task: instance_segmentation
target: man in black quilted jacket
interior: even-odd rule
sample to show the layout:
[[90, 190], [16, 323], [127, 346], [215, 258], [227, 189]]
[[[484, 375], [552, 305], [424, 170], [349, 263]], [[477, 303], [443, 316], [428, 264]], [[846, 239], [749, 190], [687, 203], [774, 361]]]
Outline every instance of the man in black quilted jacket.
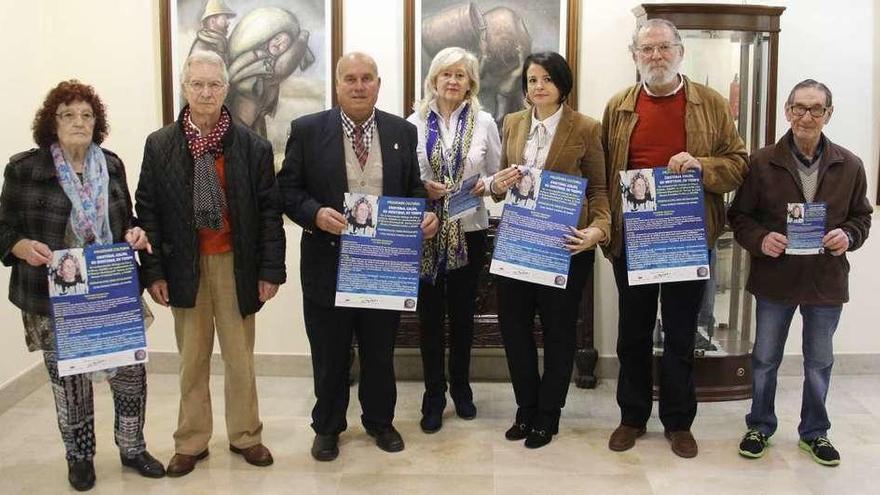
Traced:
[[181, 393], [178, 427], [174, 434], [175, 453], [168, 466], [168, 476], [182, 476], [192, 471], [198, 461], [208, 456], [207, 446], [212, 433], [212, 415], [209, 391], [210, 363], [216, 331], [225, 365], [226, 426], [230, 450], [254, 465], [265, 466], [273, 463], [271, 453], [262, 443], [253, 359], [256, 313], [285, 280], [285, 242], [270, 143], [234, 121], [223, 104], [228, 89], [228, 76], [222, 59], [213, 52], [193, 53], [185, 62], [182, 73], [182, 91], [187, 103], [177, 120], [148, 136], [136, 197], [136, 211], [154, 246], [153, 255], [142, 256], [142, 281], [156, 303], [171, 307], [180, 357], [180, 381]]

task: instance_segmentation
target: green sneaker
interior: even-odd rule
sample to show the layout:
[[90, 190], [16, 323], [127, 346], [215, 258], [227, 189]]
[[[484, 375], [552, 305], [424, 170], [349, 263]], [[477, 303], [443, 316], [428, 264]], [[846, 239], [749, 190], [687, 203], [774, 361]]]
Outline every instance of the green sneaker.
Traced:
[[769, 438], [759, 431], [755, 429], [749, 429], [744, 436], [739, 446], [739, 454], [744, 457], [756, 459], [762, 457], [766, 451], [766, 449], [769, 445]]
[[799, 448], [804, 451], [810, 453], [814, 461], [822, 465], [829, 466], [836, 466], [840, 464], [840, 456], [838, 452], [827, 437], [821, 436], [809, 441], [799, 440]]

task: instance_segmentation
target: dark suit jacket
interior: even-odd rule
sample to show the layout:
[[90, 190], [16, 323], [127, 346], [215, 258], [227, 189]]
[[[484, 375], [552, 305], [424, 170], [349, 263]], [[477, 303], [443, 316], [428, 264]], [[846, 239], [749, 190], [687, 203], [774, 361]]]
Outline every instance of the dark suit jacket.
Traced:
[[[349, 190], [345, 163], [344, 142], [340, 109], [335, 107], [329, 110], [305, 116], [292, 122], [283, 165], [277, 177], [282, 196], [284, 213], [304, 229], [301, 242], [301, 279], [304, 298], [324, 306], [334, 306], [339, 253], [339, 237], [321, 230], [315, 225], [316, 214], [321, 207], [328, 206], [343, 213], [344, 193]], [[426, 197], [420, 177], [416, 149], [417, 141], [417, 128], [400, 117], [376, 110], [376, 125], [380, 140], [383, 165], [383, 195], [401, 197]]]

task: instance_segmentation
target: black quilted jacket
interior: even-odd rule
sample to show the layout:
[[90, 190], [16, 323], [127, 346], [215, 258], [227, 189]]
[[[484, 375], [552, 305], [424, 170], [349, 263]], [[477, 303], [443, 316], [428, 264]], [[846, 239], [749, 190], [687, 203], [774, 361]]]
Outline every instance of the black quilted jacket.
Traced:
[[[199, 241], [193, 213], [193, 161], [179, 120], [154, 132], [147, 138], [140, 178], [135, 196], [137, 211], [141, 226], [146, 231], [153, 246], [153, 256], [141, 252], [141, 282], [148, 288], [155, 280], [167, 280], [171, 307], [194, 307], [199, 283]], [[234, 121], [223, 140], [226, 181], [226, 194], [232, 233], [236, 289], [240, 313], [245, 316], [255, 313], [263, 306], [258, 297], [258, 280], [278, 284], [285, 283], [285, 236], [282, 225], [278, 189], [275, 179], [271, 145], [267, 141]]]

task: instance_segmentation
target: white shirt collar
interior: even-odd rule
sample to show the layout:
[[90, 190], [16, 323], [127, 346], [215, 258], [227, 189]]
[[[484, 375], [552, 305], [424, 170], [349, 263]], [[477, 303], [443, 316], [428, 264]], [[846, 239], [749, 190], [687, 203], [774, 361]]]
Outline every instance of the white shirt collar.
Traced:
[[678, 75], [679, 83], [675, 89], [669, 93], [661, 95], [653, 93], [648, 87], [644, 80], [642, 84], [644, 90], [649, 96], [656, 97], [660, 97], [671, 96], [677, 93], [682, 89], [684, 84], [684, 80], [683, 76], [679, 73]]
[[449, 127], [451, 122], [456, 122], [468, 101], [466, 100], [461, 103], [451, 114], [448, 120], [444, 119], [435, 100], [430, 102], [429, 109], [437, 114], [443, 124]]
[[192, 119], [192, 114], [190, 113], [187, 117], [188, 124], [189, 124], [199, 132], [199, 137], [205, 137], [207, 134], [202, 131], [200, 127], [196, 125]]
[[560, 104], [558, 110], [553, 114], [542, 121], [537, 120], [536, 109], [532, 109], [532, 120], [529, 135], [532, 135], [539, 124], [543, 124], [547, 132], [548, 136], [553, 136], [558, 125], [561, 119], [562, 112], [564, 104]]

